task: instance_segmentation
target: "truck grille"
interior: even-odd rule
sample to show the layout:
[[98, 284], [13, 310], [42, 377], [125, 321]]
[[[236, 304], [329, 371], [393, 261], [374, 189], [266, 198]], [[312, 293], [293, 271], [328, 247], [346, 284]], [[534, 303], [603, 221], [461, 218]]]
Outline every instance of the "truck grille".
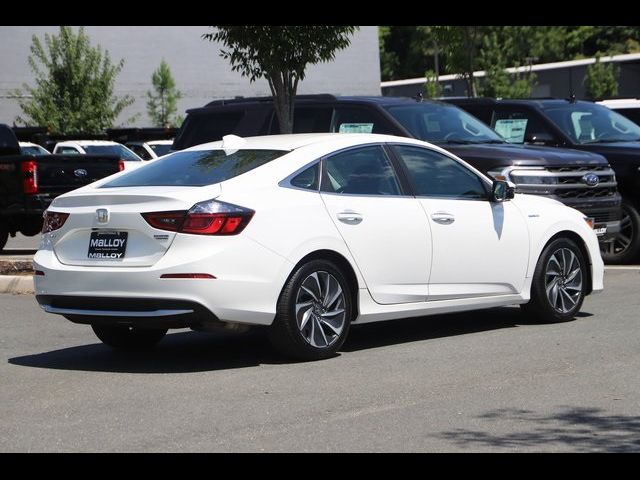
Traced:
[[[614, 171], [608, 166], [569, 166], [565, 167], [529, 168], [515, 168], [509, 172], [509, 177], [515, 184], [519, 193], [556, 196], [560, 199], [582, 199], [610, 197], [616, 195], [617, 187]], [[597, 185], [589, 185], [587, 181], [589, 173], [597, 176]]]

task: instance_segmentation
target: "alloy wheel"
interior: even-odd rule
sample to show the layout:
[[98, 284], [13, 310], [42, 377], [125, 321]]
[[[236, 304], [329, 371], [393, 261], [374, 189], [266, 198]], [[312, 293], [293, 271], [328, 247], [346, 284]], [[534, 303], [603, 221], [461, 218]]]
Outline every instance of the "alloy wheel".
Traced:
[[573, 251], [567, 248], [560, 248], [551, 255], [547, 263], [545, 271], [545, 287], [547, 298], [553, 308], [557, 311], [564, 314], [569, 313], [579, 302], [583, 293], [583, 277], [582, 268], [579, 260]]
[[635, 233], [633, 223], [630, 215], [626, 208], [623, 205], [622, 214], [620, 227], [620, 231], [613, 240], [605, 244], [601, 244], [601, 251], [606, 254], [613, 255], [622, 255], [630, 246]]
[[320, 348], [329, 347], [337, 341], [344, 328], [346, 319], [346, 305], [344, 292], [338, 280], [331, 274], [325, 271], [312, 272], [301, 284], [296, 295], [295, 316], [299, 330], [306, 342], [315, 347]]

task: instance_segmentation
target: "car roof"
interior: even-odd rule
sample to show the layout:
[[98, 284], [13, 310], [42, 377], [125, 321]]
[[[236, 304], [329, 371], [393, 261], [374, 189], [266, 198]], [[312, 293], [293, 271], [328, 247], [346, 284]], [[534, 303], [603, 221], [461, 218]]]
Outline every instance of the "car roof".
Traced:
[[[296, 104], [313, 105], [311, 104], [342, 103], [349, 103], [372, 104], [383, 106], [414, 104], [418, 101], [414, 98], [408, 97], [363, 96], [341, 96], [325, 95], [302, 95], [296, 96]], [[204, 106], [187, 110], [187, 113], [205, 113], [213, 111], [219, 108], [231, 108], [235, 107], [239, 108], [271, 105], [273, 101], [273, 97], [251, 97], [249, 98], [238, 98], [226, 100], [219, 100], [213, 101]]]
[[111, 141], [97, 140], [69, 140], [67, 141], [58, 142], [55, 146], [70, 146], [74, 145], [85, 146], [108, 146], [121, 145], [120, 143]]
[[304, 134], [287, 134], [250, 137], [240, 137], [233, 135], [225, 136], [222, 141], [211, 142], [191, 147], [183, 151], [193, 151], [217, 149], [246, 150], [278, 150], [289, 151], [315, 144], [327, 142], [362, 144], [384, 142], [395, 142], [425, 144], [423, 142], [409, 138], [377, 134], [343, 133], [306, 133]]

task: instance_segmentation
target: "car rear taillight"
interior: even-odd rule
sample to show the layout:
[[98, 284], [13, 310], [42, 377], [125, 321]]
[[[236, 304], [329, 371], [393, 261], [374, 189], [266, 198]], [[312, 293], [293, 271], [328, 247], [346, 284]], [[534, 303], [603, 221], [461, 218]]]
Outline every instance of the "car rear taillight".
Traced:
[[38, 186], [37, 163], [33, 160], [21, 162], [21, 169], [23, 176], [23, 192], [26, 194], [38, 194]]
[[122, 159], [118, 161], [118, 165], [119, 171], [124, 171], [125, 169], [125, 163]]
[[145, 213], [141, 214], [151, 226], [158, 229], [184, 233], [203, 235], [235, 235], [240, 233], [248, 224], [255, 212], [246, 208], [224, 202], [212, 200], [195, 204], [188, 212], [178, 212], [174, 211]]
[[44, 219], [42, 233], [49, 233], [59, 229], [63, 226], [69, 216], [68, 213], [55, 212], [51, 212], [47, 210], [43, 215]]

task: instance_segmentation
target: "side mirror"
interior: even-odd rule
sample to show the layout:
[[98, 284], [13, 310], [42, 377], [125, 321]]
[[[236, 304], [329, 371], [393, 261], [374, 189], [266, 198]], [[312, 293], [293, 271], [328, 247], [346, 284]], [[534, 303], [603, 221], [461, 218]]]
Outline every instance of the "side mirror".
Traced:
[[514, 198], [515, 194], [515, 189], [509, 186], [508, 182], [500, 180], [494, 180], [492, 187], [491, 200], [493, 202], [500, 203]]

